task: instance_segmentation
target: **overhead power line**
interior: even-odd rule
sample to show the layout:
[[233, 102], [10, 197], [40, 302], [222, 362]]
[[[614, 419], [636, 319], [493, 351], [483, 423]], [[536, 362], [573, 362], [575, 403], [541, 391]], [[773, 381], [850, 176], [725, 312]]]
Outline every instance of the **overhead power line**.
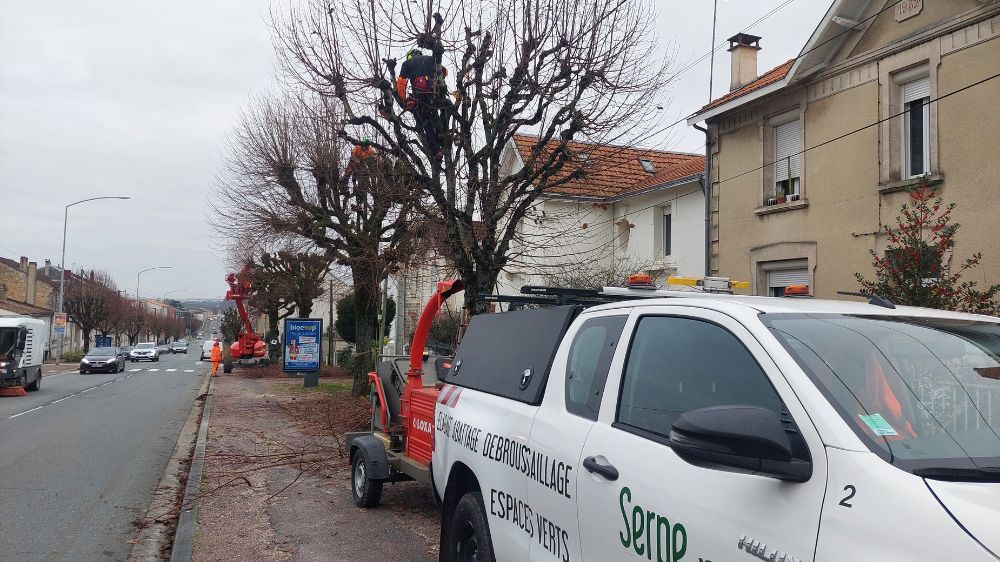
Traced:
[[[799, 155], [828, 145], [873, 127], [897, 117], [905, 115], [908, 111], [903, 111], [888, 116], [807, 148], [789, 156]], [[933, 104], [952, 96], [984, 84], [1000, 77], [1000, 72], [992, 75], [927, 101], [927, 105]], [[776, 163], [776, 160], [751, 169], [728, 178], [718, 181], [719, 184], [736, 179], [761, 170]], [[660, 205], [660, 203], [656, 203], [629, 211], [621, 216], [627, 217]], [[613, 222], [610, 218], [606, 220], [589, 224], [588, 227], [594, 227]]]

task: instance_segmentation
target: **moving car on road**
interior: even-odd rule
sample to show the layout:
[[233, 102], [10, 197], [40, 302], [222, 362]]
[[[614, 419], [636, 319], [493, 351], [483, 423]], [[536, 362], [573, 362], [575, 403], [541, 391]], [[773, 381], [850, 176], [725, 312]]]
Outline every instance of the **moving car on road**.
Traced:
[[171, 354], [180, 353], [186, 354], [188, 351], [188, 343], [183, 340], [170, 344], [169, 348]]
[[133, 362], [144, 360], [155, 361], [159, 361], [160, 352], [155, 342], [142, 342], [137, 344], [130, 354], [130, 360]]
[[111, 373], [124, 371], [125, 367], [125, 356], [118, 347], [98, 347], [90, 350], [81, 360], [78, 371], [82, 374], [93, 372], [106, 372]]
[[168, 354], [172, 353], [169, 344], [161, 344], [157, 345], [157, 350], [158, 350], [160, 354]]
[[125, 357], [128, 358], [130, 357], [130, 354], [133, 348], [134, 347], [130, 346], [126, 345], [127, 346], [120, 346], [120, 350]]

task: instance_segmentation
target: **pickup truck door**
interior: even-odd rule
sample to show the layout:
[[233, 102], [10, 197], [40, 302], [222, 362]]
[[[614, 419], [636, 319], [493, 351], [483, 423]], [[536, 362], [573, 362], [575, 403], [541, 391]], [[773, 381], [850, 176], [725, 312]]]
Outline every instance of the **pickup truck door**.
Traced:
[[[749, 331], [734, 318], [720, 312], [688, 306], [664, 306], [635, 309], [622, 339], [630, 341], [625, 360], [612, 366], [599, 415], [583, 447], [584, 472], [579, 475], [578, 496], [579, 525], [584, 560], [595, 561], [630, 559], [713, 562], [748, 560], [813, 560], [826, 479], [826, 458], [818, 434], [781, 373]], [[683, 411], [725, 404], [746, 404], [770, 408], [783, 417], [787, 434], [800, 433], [803, 439], [795, 439], [794, 458], [806, 457], [812, 461], [812, 476], [801, 484], [707, 465], [697, 466], [682, 459], [666, 444], [672, 423]]]
[[529, 442], [538, 470], [528, 472], [527, 494], [534, 516], [530, 560], [580, 561], [581, 557], [577, 518], [577, 481], [587, 475], [580, 466], [580, 455], [587, 436], [598, 415], [609, 369], [628, 317], [628, 308], [586, 315], [567, 331], [562, 344], [553, 361], [544, 396], [533, 423]]

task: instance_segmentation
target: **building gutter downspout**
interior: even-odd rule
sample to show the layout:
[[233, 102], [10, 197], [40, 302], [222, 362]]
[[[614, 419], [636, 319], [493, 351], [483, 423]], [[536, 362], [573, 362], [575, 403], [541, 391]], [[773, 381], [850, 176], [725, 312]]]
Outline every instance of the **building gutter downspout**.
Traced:
[[711, 207], [711, 180], [712, 158], [712, 141], [709, 130], [694, 123], [693, 127], [705, 134], [705, 170], [702, 176], [702, 188], [704, 199], [704, 272], [705, 277], [711, 276], [711, 259], [710, 250], [711, 246], [710, 233]]

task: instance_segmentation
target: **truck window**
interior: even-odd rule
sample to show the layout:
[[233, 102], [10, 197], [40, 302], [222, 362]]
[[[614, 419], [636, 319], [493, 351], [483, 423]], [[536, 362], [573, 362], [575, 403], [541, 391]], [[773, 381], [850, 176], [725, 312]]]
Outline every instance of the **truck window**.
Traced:
[[765, 407], [780, 415], [783, 405], [760, 367], [739, 340], [727, 330], [710, 322], [680, 317], [653, 316], [642, 318], [637, 327], [628, 355], [619, 403], [617, 421], [628, 426], [667, 437], [675, 419], [684, 412], [704, 407], [735, 404]]
[[612, 358], [626, 321], [625, 316], [611, 316], [588, 319], [584, 322], [574, 338], [570, 348], [566, 376], [566, 408], [570, 413], [593, 420], [597, 419], [601, 400]]

